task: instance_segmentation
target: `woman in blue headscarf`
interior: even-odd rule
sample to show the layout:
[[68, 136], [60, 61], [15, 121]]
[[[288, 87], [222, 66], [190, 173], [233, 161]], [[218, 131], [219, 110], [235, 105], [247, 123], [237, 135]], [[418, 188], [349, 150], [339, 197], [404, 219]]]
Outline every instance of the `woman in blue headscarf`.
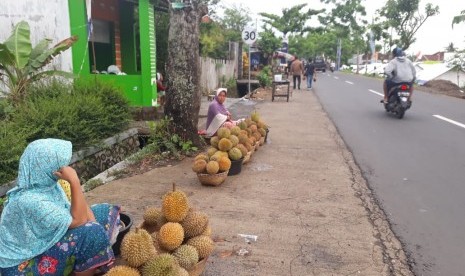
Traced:
[[[74, 169], [68, 166], [72, 155], [72, 144], [68, 141], [53, 139], [40, 139], [29, 144], [20, 159], [17, 186], [7, 193], [7, 201], [0, 220], [0, 276], [17, 275], [89, 275], [93, 275], [97, 268], [104, 270], [113, 263], [114, 257], [110, 241], [117, 233], [120, 207], [107, 204], [98, 204], [89, 208], [82, 192], [79, 179]], [[67, 198], [57, 179], [62, 179], [70, 182], [71, 194], [71, 203]]]

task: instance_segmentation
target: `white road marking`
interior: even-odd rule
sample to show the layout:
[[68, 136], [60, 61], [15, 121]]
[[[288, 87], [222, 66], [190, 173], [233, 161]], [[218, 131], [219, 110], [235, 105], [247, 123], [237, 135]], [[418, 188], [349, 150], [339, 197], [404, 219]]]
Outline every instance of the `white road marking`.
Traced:
[[347, 83], [353, 85], [355, 83], [348, 81], [344, 81]]
[[445, 121], [458, 126], [464, 128], [465, 128], [465, 124], [460, 123], [456, 121], [450, 119], [442, 116], [440, 115], [434, 115], [432, 116]]
[[368, 91], [378, 95], [381, 96], [385, 97], [383, 96], [385, 95], [374, 90], [369, 89]]
[[333, 78], [338, 79], [340, 78], [335, 76], [335, 77]]

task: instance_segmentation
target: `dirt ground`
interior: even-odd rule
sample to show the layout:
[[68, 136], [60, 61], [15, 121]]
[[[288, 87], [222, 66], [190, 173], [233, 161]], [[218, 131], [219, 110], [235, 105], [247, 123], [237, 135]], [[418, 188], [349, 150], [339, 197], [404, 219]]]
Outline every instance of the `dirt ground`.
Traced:
[[461, 92], [461, 91], [460, 87], [453, 83], [454, 82], [443, 80], [433, 80], [428, 82], [423, 86], [418, 87], [417, 91], [418, 90], [425, 92], [436, 94], [441, 94], [454, 97], [465, 99], [465, 93]]
[[[191, 205], [208, 214], [216, 243], [216, 248], [208, 260], [203, 276], [234, 275], [299, 276], [322, 275], [411, 275], [405, 255], [399, 242], [392, 233], [383, 213], [376, 204], [359, 170], [333, 125], [324, 112], [312, 91], [294, 91], [289, 103], [283, 97], [271, 102], [269, 90], [259, 90], [254, 96], [257, 103], [254, 107], [271, 127], [267, 143], [254, 153], [249, 163], [244, 165], [239, 175], [229, 176], [224, 183], [217, 187], [202, 186], [191, 169], [193, 158], [188, 156], [181, 161], [158, 166], [144, 165], [149, 169], [140, 171], [136, 175], [113, 181], [86, 193], [89, 203], [107, 202], [122, 205], [124, 211], [132, 216], [136, 226], [142, 222], [142, 215], [146, 207], [151, 205], [160, 206], [162, 194], [170, 190], [173, 182], [188, 195]], [[250, 235], [249, 239], [240, 235]]]

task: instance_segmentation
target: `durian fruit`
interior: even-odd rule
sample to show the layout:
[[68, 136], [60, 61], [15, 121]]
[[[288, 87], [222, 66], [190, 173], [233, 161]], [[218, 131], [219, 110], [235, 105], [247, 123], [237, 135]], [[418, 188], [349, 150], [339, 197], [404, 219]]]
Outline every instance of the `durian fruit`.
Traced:
[[175, 258], [180, 266], [187, 270], [191, 269], [198, 263], [199, 259], [198, 253], [196, 248], [190, 245], [182, 245], [176, 249], [172, 254]]
[[263, 128], [259, 128], [258, 131], [262, 137], [265, 137], [266, 135], [266, 130]]
[[218, 136], [214, 136], [210, 138], [210, 145], [215, 148], [219, 147], [218, 146], [219, 138]]
[[253, 148], [250, 142], [248, 142], [244, 144], [248, 152], [252, 151], [253, 149]]
[[261, 120], [257, 122], [257, 127], [260, 129], [261, 128], [265, 129], [266, 125], [263, 121], [261, 121]]
[[159, 208], [153, 206], [149, 206], [145, 211], [143, 215], [144, 223], [145, 223], [150, 226], [158, 225], [164, 220], [163, 215], [163, 214]]
[[192, 170], [197, 173], [202, 173], [206, 170], [207, 162], [205, 160], [201, 159], [195, 161], [192, 167]]
[[209, 236], [205, 236], [201, 235], [192, 238], [187, 241], [187, 244], [192, 246], [196, 248], [198, 253], [199, 253], [199, 259], [203, 259], [211, 254], [214, 248], [214, 242]]
[[188, 213], [188, 214], [185, 219], [181, 222], [181, 224], [184, 230], [184, 234], [185, 238], [189, 238], [200, 235], [205, 229], [208, 224], [208, 217], [205, 213], [196, 211], [191, 208]]
[[[209, 149], [208, 147], [207, 153], [208, 157], [210, 157], [214, 155], [218, 150], [218, 149], [214, 147], [210, 147]], [[208, 162], [210, 160], [206, 159], [208, 160], [204, 160]]]
[[212, 233], [212, 227], [211, 229], [210, 225], [207, 225], [205, 229], [201, 234], [202, 235], [211, 237]]
[[239, 144], [235, 147], [237, 148], [241, 151], [242, 155], [242, 156], [246, 156], [248, 152], [247, 148], [242, 144]]
[[167, 253], [163, 253], [149, 260], [142, 268], [142, 276], [179, 276], [179, 266], [175, 258], [171, 255]]
[[206, 168], [208, 174], [217, 174], [219, 170], [219, 163], [216, 161], [209, 161]]
[[[219, 154], [215, 154], [210, 157], [210, 161], [214, 161], [218, 162], [222, 157], [223, 156]], [[208, 163], [207, 164], [208, 166]]]
[[71, 202], [71, 192], [70, 183], [68, 181], [61, 179], [59, 179], [58, 182], [65, 193], [67, 197], [69, 202]]
[[239, 143], [244, 144], [248, 142], [249, 141], [248, 136], [247, 134], [241, 133], [238, 137], [239, 139]]
[[166, 250], [160, 243], [158, 237], [158, 232], [153, 232], [151, 235], [153, 242], [154, 247], [155, 247], [158, 254], [167, 253], [169, 253], [169, 250]]
[[200, 159], [207, 161], [209, 160], [208, 156], [206, 154], [202, 153], [200, 154], [199, 154], [195, 157], [194, 161], [196, 161]]
[[158, 240], [161, 245], [166, 249], [171, 251], [175, 249], [181, 245], [184, 239], [184, 230], [180, 223], [168, 222], [161, 227], [160, 230], [157, 235]]
[[241, 121], [238, 125], [241, 130], [243, 130], [247, 128], [247, 123], [245, 121]]
[[181, 267], [179, 267], [178, 272], [178, 276], [189, 276], [189, 272], [188, 271]]
[[231, 160], [227, 157], [223, 156], [223, 158], [222, 156], [218, 162], [219, 166], [219, 171], [224, 172], [229, 170], [231, 166]]
[[229, 139], [225, 138], [221, 138], [218, 144], [218, 149], [221, 151], [225, 151], [225, 152], [229, 151], [232, 147], [233, 144], [232, 143]]
[[228, 157], [229, 156], [227, 151], [218, 151], [218, 153], [217, 154], [221, 156], [219, 157]]
[[230, 137], [231, 133], [229, 129], [225, 127], [220, 127], [217, 132], [217, 135], [220, 140], [223, 138], [227, 138], [228, 139]]
[[121, 255], [124, 260], [132, 267], [136, 268], [142, 265], [150, 259], [154, 257], [157, 253], [150, 235], [146, 230], [137, 228], [134, 232], [130, 232], [126, 234], [121, 243]]
[[234, 135], [231, 135], [229, 139], [231, 142], [233, 147], [234, 147], [239, 143], [239, 139], [238, 136]]
[[252, 132], [256, 132], [258, 128], [257, 127], [256, 125], [251, 125], [250, 128]]
[[134, 268], [128, 266], [122, 265], [118, 265], [113, 267], [104, 275], [109, 276], [140, 276], [140, 274], [138, 270]]
[[230, 129], [231, 135], [233, 135], [238, 136], [240, 133], [241, 128], [239, 126], [235, 126]]
[[229, 158], [232, 160], [238, 160], [242, 158], [242, 152], [236, 147], [232, 148], [229, 152]]
[[250, 125], [252, 125], [253, 120], [252, 122], [251, 118], [247, 118], [244, 120], [247, 125], [248, 128]]
[[257, 111], [255, 111], [251, 113], [251, 120], [254, 122], [259, 122], [260, 118], [260, 117]]
[[175, 190], [175, 185], [173, 182], [173, 191], [167, 193], [163, 196], [162, 203], [162, 211], [164, 216], [168, 221], [173, 222], [179, 222], [183, 220], [186, 216], [189, 209], [188, 199], [185, 193], [181, 191]]

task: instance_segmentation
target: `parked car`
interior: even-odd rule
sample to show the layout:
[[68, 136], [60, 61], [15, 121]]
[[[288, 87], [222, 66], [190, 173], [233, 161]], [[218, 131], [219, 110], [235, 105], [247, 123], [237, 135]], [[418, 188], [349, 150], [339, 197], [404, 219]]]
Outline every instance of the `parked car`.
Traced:
[[314, 63], [315, 71], [319, 71], [324, 72], [326, 71], [326, 63], [324, 59], [320, 57], [316, 57], [314, 60]]

